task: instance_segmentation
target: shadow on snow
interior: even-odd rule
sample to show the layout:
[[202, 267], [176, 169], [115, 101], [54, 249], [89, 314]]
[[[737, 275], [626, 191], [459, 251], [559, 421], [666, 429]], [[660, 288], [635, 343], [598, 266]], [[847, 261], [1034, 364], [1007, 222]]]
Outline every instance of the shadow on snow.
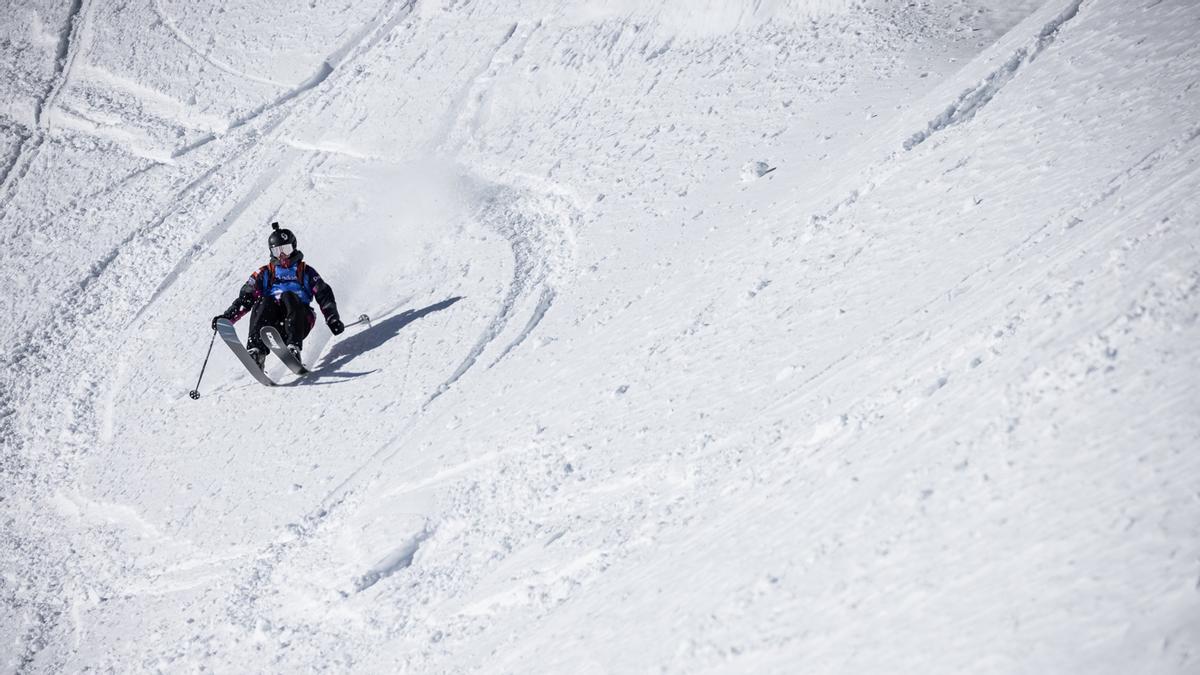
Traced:
[[315, 380], [325, 377], [344, 379], [359, 377], [376, 372], [375, 370], [360, 372], [340, 372], [344, 367], [356, 358], [377, 348], [396, 336], [409, 324], [429, 314], [446, 309], [460, 300], [462, 296], [455, 296], [420, 309], [405, 311], [374, 323], [367, 329], [336, 343], [309, 376], [297, 381], [297, 384], [317, 384]]

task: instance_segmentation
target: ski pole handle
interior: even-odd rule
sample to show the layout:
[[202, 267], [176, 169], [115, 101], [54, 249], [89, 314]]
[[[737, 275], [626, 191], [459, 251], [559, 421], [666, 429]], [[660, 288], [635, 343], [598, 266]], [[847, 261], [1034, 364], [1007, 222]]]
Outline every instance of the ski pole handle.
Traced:
[[195, 388], [189, 392], [189, 396], [194, 400], [198, 400], [200, 396], [199, 391], [199, 387], [213, 348], [217, 331], [214, 329], [202, 368]]

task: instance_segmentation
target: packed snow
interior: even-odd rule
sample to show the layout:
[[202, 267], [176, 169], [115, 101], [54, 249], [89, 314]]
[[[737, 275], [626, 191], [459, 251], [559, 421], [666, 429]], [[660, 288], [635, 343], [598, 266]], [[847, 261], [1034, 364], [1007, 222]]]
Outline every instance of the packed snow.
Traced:
[[[312, 672], [1194, 673], [1200, 670], [1200, 46], [1200, 4], [1190, 0], [729, 0], [574, 3], [528, 0], [199, 3], [176, 0], [7, 0], [0, 31], [0, 662], [3, 672]], [[320, 324], [305, 343], [306, 378], [267, 361], [278, 388], [261, 387], [218, 340], [192, 400], [217, 315], [266, 256], [271, 221], [294, 229], [307, 259], [333, 285], [344, 321], [371, 317], [335, 338]]]

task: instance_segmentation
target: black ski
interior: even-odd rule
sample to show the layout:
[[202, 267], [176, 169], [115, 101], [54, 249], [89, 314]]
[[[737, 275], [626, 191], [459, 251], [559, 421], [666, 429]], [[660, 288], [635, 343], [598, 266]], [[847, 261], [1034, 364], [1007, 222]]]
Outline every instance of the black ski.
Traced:
[[253, 358], [241, 343], [233, 325], [229, 320], [222, 318], [217, 321], [217, 332], [237, 358], [257, 381], [266, 386], [275, 386], [275, 382], [271, 380], [255, 362]]
[[262, 340], [276, 357], [281, 361], [294, 373], [298, 375], [307, 375], [309, 371], [287, 348], [282, 337], [276, 328], [272, 326], [264, 326], [260, 331], [260, 336]]

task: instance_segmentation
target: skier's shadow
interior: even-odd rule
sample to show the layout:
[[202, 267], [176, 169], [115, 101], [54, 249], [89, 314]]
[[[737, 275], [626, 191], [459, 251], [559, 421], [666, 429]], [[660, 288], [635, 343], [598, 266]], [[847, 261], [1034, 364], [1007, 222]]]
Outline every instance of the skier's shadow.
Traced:
[[369, 373], [359, 373], [339, 372], [354, 359], [379, 347], [394, 337], [409, 324], [431, 313], [443, 310], [461, 300], [461, 296], [456, 296], [417, 310], [407, 310], [371, 325], [368, 329], [360, 332], [346, 339], [338, 341], [322, 359], [319, 366], [312, 371], [313, 377], [305, 379], [314, 379], [326, 376], [347, 378], [361, 376]]

